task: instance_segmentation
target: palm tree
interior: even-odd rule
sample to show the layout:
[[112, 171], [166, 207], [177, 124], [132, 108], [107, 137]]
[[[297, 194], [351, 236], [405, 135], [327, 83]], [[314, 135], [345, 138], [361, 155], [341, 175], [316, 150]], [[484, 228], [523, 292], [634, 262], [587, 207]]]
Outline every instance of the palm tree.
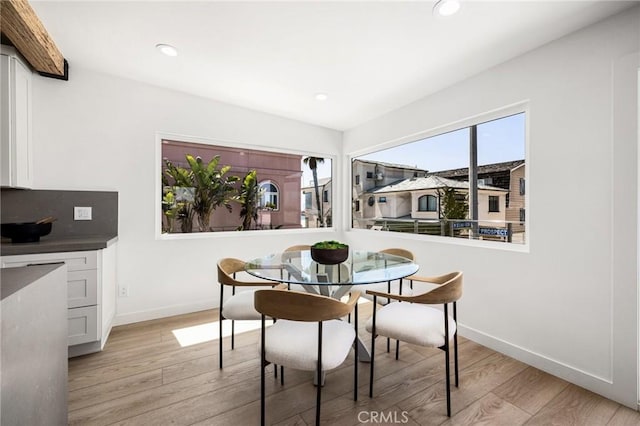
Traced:
[[243, 220], [243, 222], [237, 230], [250, 230], [252, 222], [257, 224], [258, 214], [258, 200], [260, 189], [258, 183], [256, 170], [251, 170], [244, 178], [239, 192], [237, 200], [242, 206], [240, 216]]
[[313, 176], [315, 192], [316, 199], [316, 203], [318, 208], [318, 214], [320, 226], [324, 227], [323, 209], [320, 203], [320, 196], [318, 180], [317, 173], [317, 165], [324, 163], [324, 158], [310, 156], [303, 159], [303, 163], [309, 167], [312, 172]]

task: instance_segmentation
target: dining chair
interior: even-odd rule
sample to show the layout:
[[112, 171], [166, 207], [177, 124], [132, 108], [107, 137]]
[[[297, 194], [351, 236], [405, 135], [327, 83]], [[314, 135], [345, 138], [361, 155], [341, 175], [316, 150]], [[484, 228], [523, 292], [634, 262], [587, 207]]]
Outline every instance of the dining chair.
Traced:
[[[294, 245], [286, 248], [283, 253], [282, 258], [282, 262], [291, 262], [296, 256], [293, 254], [301, 251], [310, 250], [311, 246], [302, 244], [303, 245]], [[304, 291], [304, 289], [301, 285], [297, 284], [289, 284], [288, 287], [291, 290], [300, 291]]]
[[[437, 347], [445, 352], [446, 387], [447, 416], [451, 417], [450, 376], [450, 340], [453, 340], [454, 352], [455, 386], [458, 387], [459, 380], [457, 332], [457, 310], [456, 301], [462, 296], [463, 278], [462, 272], [453, 272], [444, 275], [433, 277], [423, 277], [413, 276], [412, 280], [435, 285], [433, 289], [425, 293], [413, 295], [401, 295], [371, 291], [366, 292], [373, 296], [374, 304], [373, 314], [366, 325], [366, 329], [372, 334], [369, 396], [373, 398], [375, 346], [375, 338], [379, 335], [426, 347]], [[402, 303], [390, 303], [376, 310], [377, 297], [385, 297], [398, 301]], [[453, 317], [449, 316], [448, 306], [451, 302], [453, 306]], [[435, 304], [444, 304], [443, 311], [430, 306]]]
[[[354, 310], [357, 312], [357, 301], [360, 296], [359, 292], [353, 292], [347, 302], [320, 295], [302, 292], [272, 289], [268, 290], [257, 290], [254, 295], [255, 309], [260, 312], [262, 321], [260, 346], [261, 362], [261, 425], [265, 425], [265, 367], [271, 363], [300, 370], [315, 371], [318, 382], [316, 393], [316, 425], [320, 425], [321, 393], [322, 389], [321, 380], [323, 371], [331, 370], [342, 364], [353, 345], [355, 354], [354, 367], [354, 401], [357, 400], [358, 366], [358, 350], [356, 344], [358, 326], [356, 320], [353, 327], [344, 321], [338, 320]], [[276, 322], [268, 328], [265, 328], [265, 317], [277, 318]]]
[[[271, 281], [243, 281], [236, 279], [237, 273], [244, 271], [246, 263], [241, 260], [233, 258], [222, 258], [217, 265], [217, 273], [220, 286], [219, 332], [219, 368], [223, 369], [223, 320], [231, 320], [231, 348], [233, 351], [235, 344], [235, 320], [260, 320], [261, 314], [255, 310], [253, 296], [256, 289], [252, 287], [272, 287], [278, 284]], [[225, 286], [231, 287], [231, 296], [225, 302], [224, 297], [224, 292]], [[243, 288], [243, 290], [236, 292], [236, 288]]]
[[[365, 285], [361, 287], [362, 289], [389, 293], [411, 295], [411, 284], [410, 288], [405, 288], [403, 285], [405, 280], [401, 279], [399, 280]], [[413, 261], [415, 258], [414, 254], [409, 250], [401, 248], [388, 248], [379, 251], [379, 253], [383, 253], [406, 258]], [[387, 304], [391, 301], [384, 297], [379, 297], [377, 303], [383, 305]], [[373, 300], [372, 296], [366, 293], [362, 296], [369, 300]], [[406, 279], [411, 281], [411, 276]]]
[[[372, 284], [368, 284], [360, 287], [363, 291], [369, 290], [373, 291], [409, 295], [413, 294], [413, 283], [410, 277], [405, 278], [411, 282], [409, 288], [405, 288], [403, 279], [398, 280]], [[379, 252], [396, 256], [404, 257], [413, 261], [415, 258], [414, 254], [409, 250], [401, 248], [388, 248], [379, 251]], [[383, 297], [377, 298], [377, 303], [381, 305], [386, 305], [390, 303], [390, 299]], [[373, 296], [367, 293], [363, 293], [363, 298], [373, 301]], [[398, 359], [399, 353], [399, 342], [396, 340], [396, 359]], [[390, 352], [390, 339], [387, 339], [387, 352]]]

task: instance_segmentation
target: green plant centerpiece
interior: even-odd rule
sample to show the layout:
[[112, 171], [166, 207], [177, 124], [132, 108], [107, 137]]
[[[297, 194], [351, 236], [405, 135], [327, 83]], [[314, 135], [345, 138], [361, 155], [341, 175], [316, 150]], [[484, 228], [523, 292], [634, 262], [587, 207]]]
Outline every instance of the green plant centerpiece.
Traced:
[[321, 264], [326, 264], [330, 265], [342, 263], [348, 258], [349, 252], [349, 246], [346, 244], [331, 240], [327, 241], [323, 241], [315, 243], [311, 247], [311, 256], [313, 260]]

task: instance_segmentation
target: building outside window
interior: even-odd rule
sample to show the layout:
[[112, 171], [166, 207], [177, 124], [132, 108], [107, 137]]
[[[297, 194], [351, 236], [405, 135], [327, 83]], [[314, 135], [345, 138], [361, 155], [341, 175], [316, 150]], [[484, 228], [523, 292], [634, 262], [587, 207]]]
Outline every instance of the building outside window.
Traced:
[[305, 208], [306, 209], [311, 209], [313, 204], [312, 197], [312, 193], [310, 192], [306, 192], [305, 194], [304, 192]]
[[[480, 239], [517, 243], [526, 243], [526, 223], [521, 218], [526, 207], [525, 187], [526, 165], [525, 157], [526, 113], [511, 109], [514, 113], [497, 118], [495, 113], [488, 114], [487, 119], [444, 133], [430, 136], [353, 158], [351, 162], [353, 176], [366, 173], [367, 181], [353, 188], [353, 200], [361, 202], [362, 209], [353, 212], [352, 228], [370, 229], [379, 227], [392, 232], [409, 232], [459, 238]], [[386, 201], [393, 209], [375, 205], [372, 195], [382, 202], [378, 197], [384, 195]]]
[[378, 200], [379, 203], [385, 203], [387, 202], [387, 198], [385, 197], [379, 197]]

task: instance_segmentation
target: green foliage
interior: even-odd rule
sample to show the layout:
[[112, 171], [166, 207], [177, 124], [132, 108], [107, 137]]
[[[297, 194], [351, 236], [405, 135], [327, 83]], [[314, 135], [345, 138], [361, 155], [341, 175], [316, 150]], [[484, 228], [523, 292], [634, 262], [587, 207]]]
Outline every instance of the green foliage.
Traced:
[[328, 241], [324, 241], [318, 242], [312, 245], [313, 248], [320, 249], [339, 249], [348, 248], [348, 245], [334, 240], [326, 240]]
[[[224, 206], [228, 211], [232, 211], [231, 202], [235, 197], [236, 190], [234, 184], [240, 179], [236, 176], [225, 176], [231, 167], [225, 166], [217, 168], [221, 156], [216, 156], [207, 163], [203, 162], [202, 158], [187, 154], [186, 159], [191, 169], [176, 166], [169, 161], [165, 159], [166, 175], [172, 178], [175, 186], [194, 188], [194, 197], [190, 206], [184, 206], [185, 211], [192, 211], [191, 215], [197, 215], [201, 233], [209, 230], [210, 215], [218, 206]], [[188, 223], [190, 215], [186, 214], [178, 217], [183, 218]], [[183, 229], [187, 226], [183, 222]]]
[[250, 170], [244, 178], [238, 194], [237, 200], [241, 205], [240, 217], [243, 219], [242, 225], [238, 227], [238, 230], [246, 230], [251, 229], [252, 223], [257, 223], [258, 217], [259, 187], [256, 170]]
[[440, 199], [442, 219], [466, 219], [468, 215], [468, 205], [466, 201], [466, 196], [452, 188], [444, 188], [437, 191]]
[[164, 231], [169, 233], [173, 232], [173, 226], [174, 222], [178, 215], [179, 206], [172, 191], [168, 191], [167, 193], [163, 195], [162, 202], [162, 210], [167, 222], [167, 225]]
[[320, 202], [320, 193], [318, 180], [317, 173], [317, 165], [324, 162], [324, 158], [315, 157], [311, 156], [312, 157], [306, 157], [302, 160], [304, 164], [308, 165], [313, 174], [314, 186], [316, 199], [316, 203], [318, 210], [318, 218], [320, 225], [324, 227], [325, 225], [323, 214], [322, 204]]

